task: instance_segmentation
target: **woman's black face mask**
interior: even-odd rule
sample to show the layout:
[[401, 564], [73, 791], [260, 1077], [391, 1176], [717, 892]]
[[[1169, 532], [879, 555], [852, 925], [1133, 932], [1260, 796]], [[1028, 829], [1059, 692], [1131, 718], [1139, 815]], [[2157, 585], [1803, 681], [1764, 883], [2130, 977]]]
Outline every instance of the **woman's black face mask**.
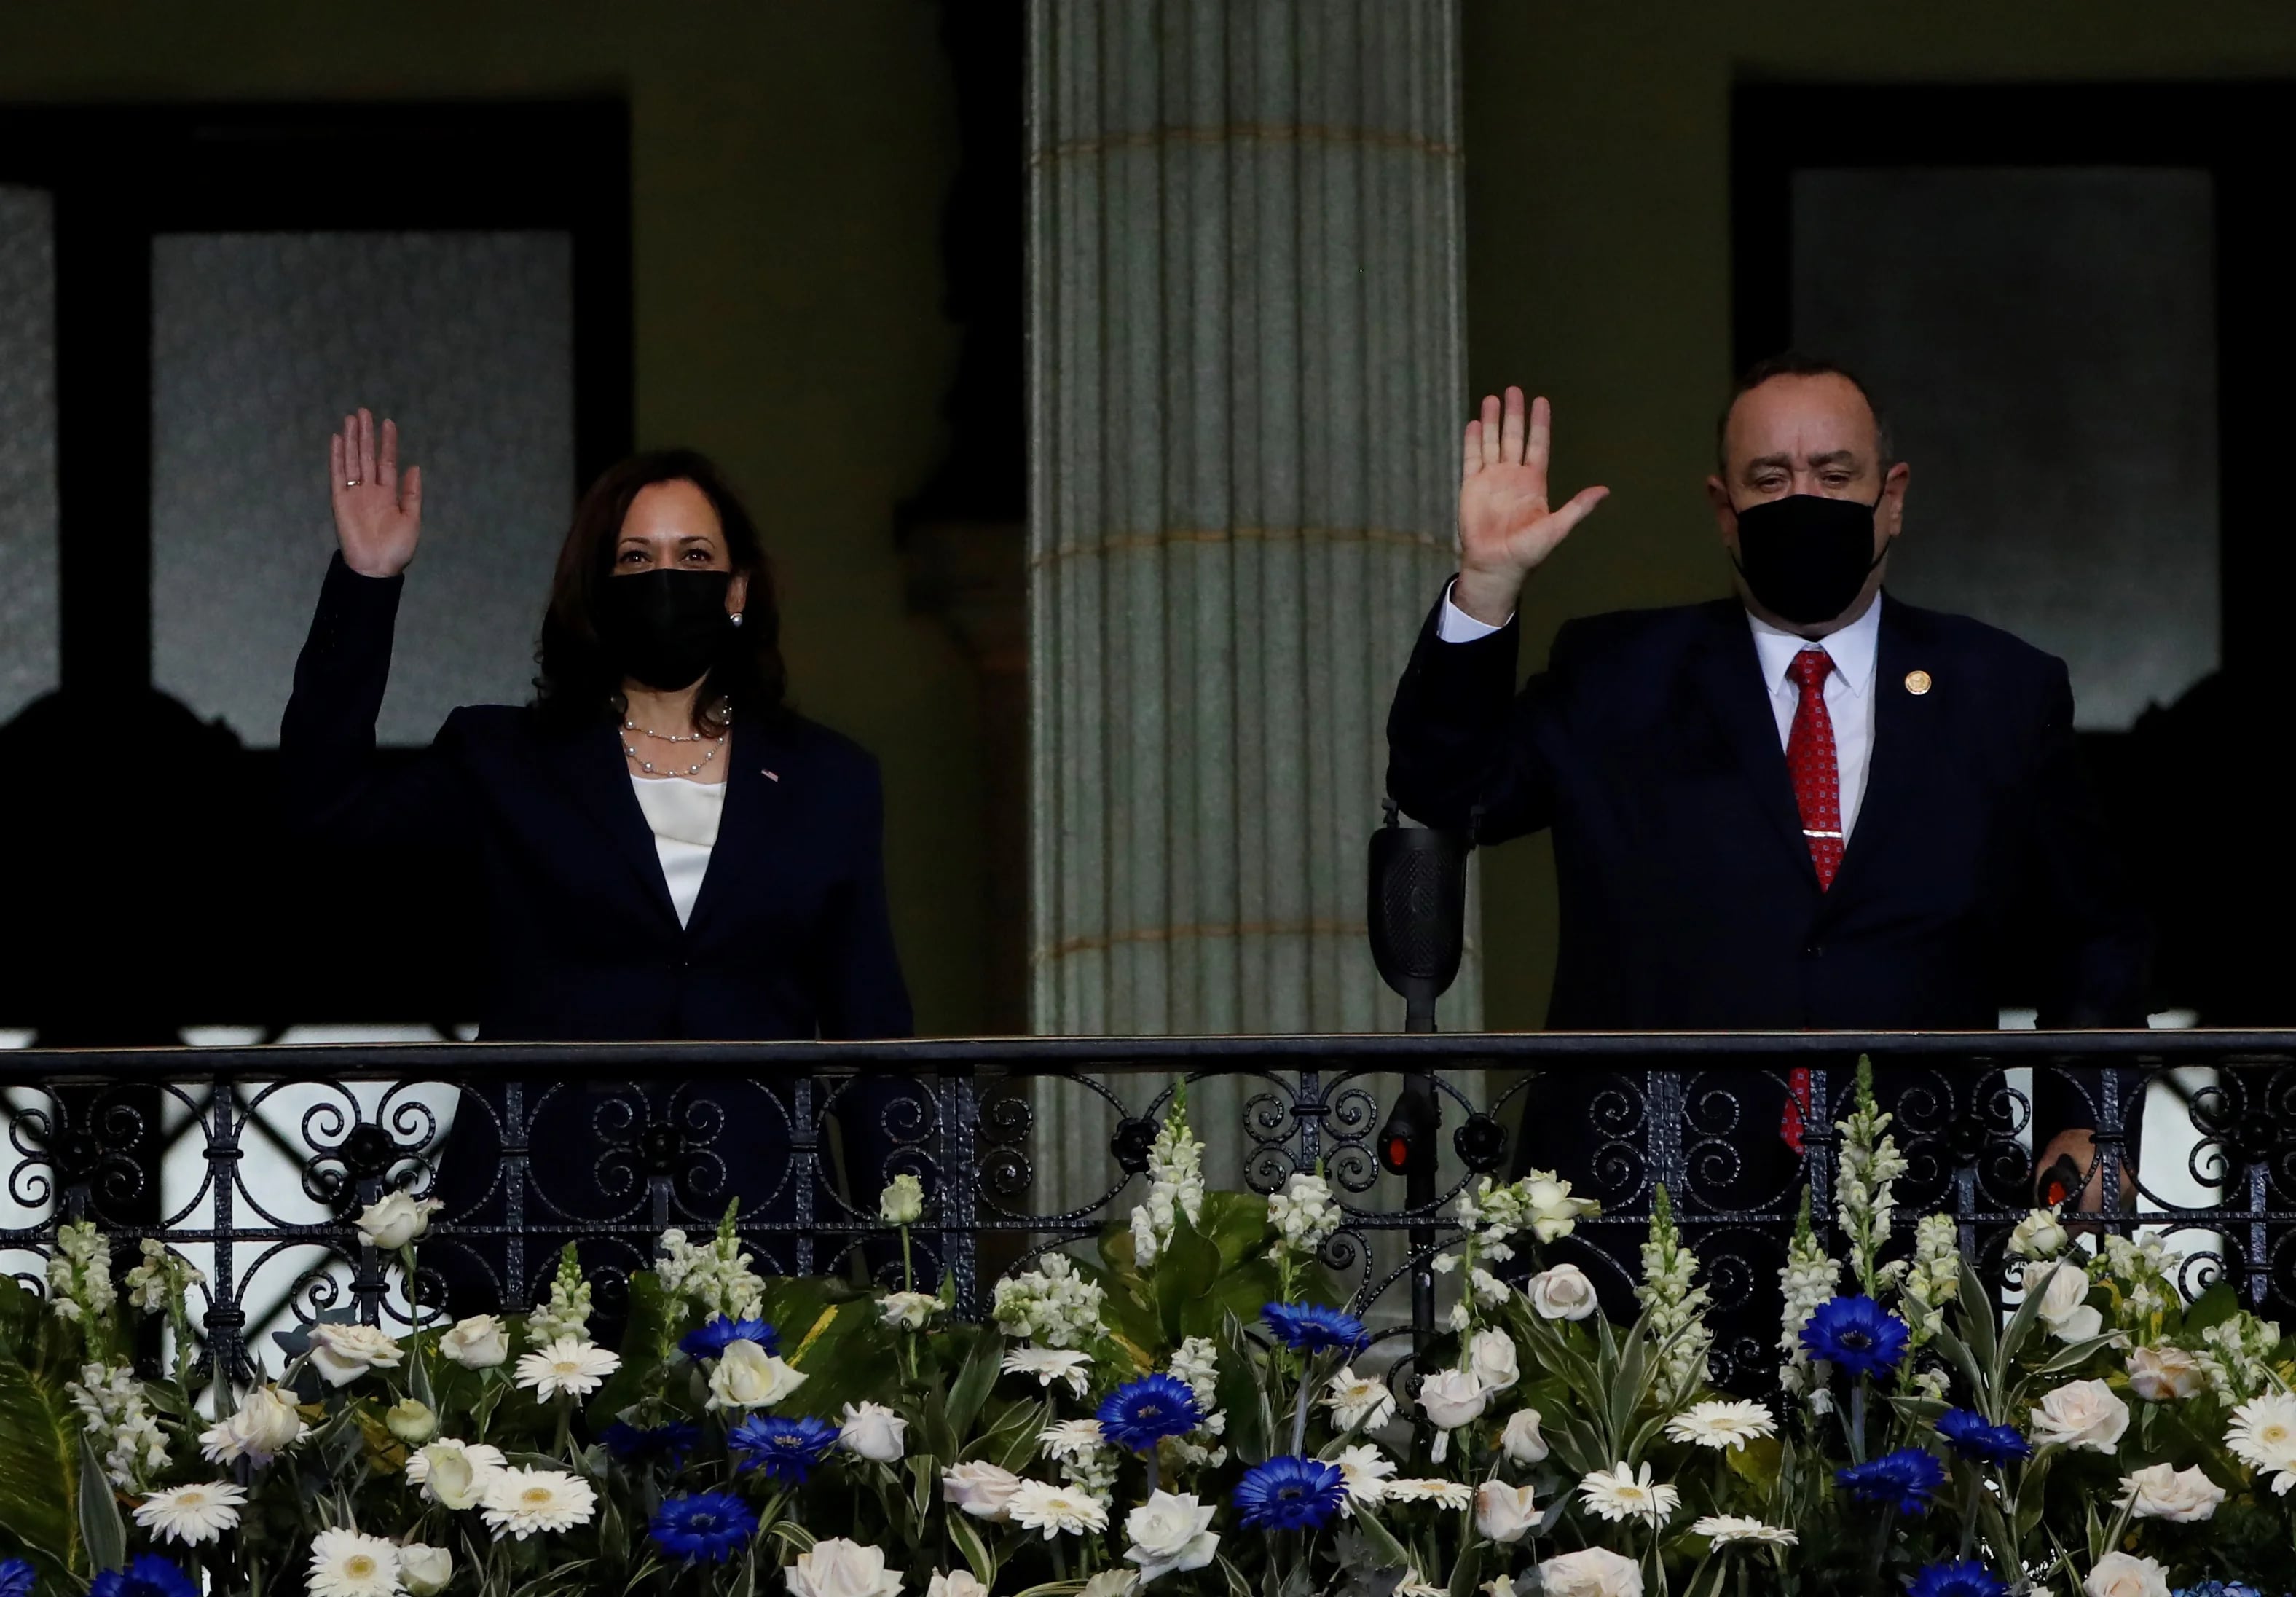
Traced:
[[732, 631], [732, 620], [725, 607], [732, 576], [728, 572], [657, 569], [641, 573], [606, 578], [601, 592], [599, 622], [602, 641], [624, 675], [658, 691], [673, 692], [696, 684], [717, 661]]
[[1812, 626], [1833, 620], [1851, 605], [1888, 549], [1874, 551], [1875, 518], [1882, 500], [1868, 503], [1807, 494], [1795, 494], [1760, 502], [1736, 511], [1739, 547], [1733, 560], [1757, 604], [1796, 626]]

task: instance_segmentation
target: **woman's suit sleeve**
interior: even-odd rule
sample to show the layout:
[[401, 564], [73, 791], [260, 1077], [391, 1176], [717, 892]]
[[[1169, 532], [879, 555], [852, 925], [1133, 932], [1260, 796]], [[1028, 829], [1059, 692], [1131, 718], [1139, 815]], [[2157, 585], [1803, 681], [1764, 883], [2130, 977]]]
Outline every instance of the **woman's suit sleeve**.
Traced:
[[385, 763], [376, 754], [375, 725], [389, 677], [396, 616], [404, 578], [374, 579], [357, 574], [337, 556], [330, 564], [312, 627], [296, 666], [293, 687], [279, 733], [283, 805], [290, 827], [307, 839], [339, 846], [363, 847], [444, 844], [460, 836], [466, 806], [465, 791], [449, 751], [460, 730], [452, 716], [430, 748], [408, 761]]

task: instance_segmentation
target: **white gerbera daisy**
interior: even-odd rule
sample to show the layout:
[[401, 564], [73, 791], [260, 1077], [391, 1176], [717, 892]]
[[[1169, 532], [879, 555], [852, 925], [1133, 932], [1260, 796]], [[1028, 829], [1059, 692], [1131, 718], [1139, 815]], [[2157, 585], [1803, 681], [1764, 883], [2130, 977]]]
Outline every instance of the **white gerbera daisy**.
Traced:
[[2257, 1397], [2234, 1410], [2225, 1445], [2237, 1456], [2259, 1470], [2276, 1471], [2271, 1483], [2275, 1492], [2284, 1495], [2296, 1483], [2296, 1395], [2275, 1392]]
[[1698, 1404], [1669, 1420], [1664, 1430], [1669, 1439], [1718, 1450], [1742, 1448], [1747, 1441], [1775, 1435], [1775, 1421], [1765, 1405], [1753, 1401], [1708, 1401]]
[[236, 1527], [240, 1520], [239, 1510], [245, 1502], [245, 1490], [235, 1483], [216, 1482], [187, 1485], [153, 1493], [134, 1510], [135, 1523], [160, 1539], [173, 1539], [192, 1546], [217, 1539], [221, 1533]]
[[1375, 1430], [1384, 1426], [1392, 1417], [1396, 1407], [1393, 1393], [1382, 1379], [1357, 1377], [1350, 1367], [1343, 1367], [1329, 1379], [1325, 1390], [1324, 1404], [1332, 1413], [1333, 1423], [1344, 1431], [1360, 1428]]
[[1689, 1527], [1692, 1535], [1706, 1537], [1718, 1548], [1740, 1543], [1781, 1546], [1798, 1545], [1798, 1533], [1792, 1529], [1768, 1525], [1759, 1519], [1742, 1516], [1721, 1515], [1702, 1517]]
[[1629, 1465], [1620, 1461], [1611, 1471], [1593, 1471], [1583, 1479], [1578, 1489], [1589, 1510], [1603, 1519], [1615, 1522], [1641, 1518], [1661, 1526], [1679, 1504], [1679, 1493], [1673, 1486], [1654, 1484], [1652, 1465], [1642, 1465], [1638, 1477]]
[[312, 1597], [395, 1597], [400, 1589], [398, 1548], [390, 1541], [350, 1529], [336, 1528], [320, 1532], [312, 1541], [308, 1587]]
[[1474, 1489], [1464, 1483], [1438, 1478], [1401, 1478], [1385, 1480], [1382, 1485], [1379, 1501], [1382, 1502], [1431, 1502], [1447, 1510], [1463, 1510], [1473, 1503]]
[[1045, 1430], [1040, 1436], [1040, 1451], [1044, 1457], [1059, 1461], [1067, 1461], [1091, 1457], [1108, 1445], [1099, 1421], [1092, 1419], [1081, 1419], [1061, 1422]]
[[1106, 1505], [1100, 1498], [1073, 1487], [1024, 1478], [1013, 1494], [1006, 1505], [1010, 1521], [1027, 1529], [1041, 1530], [1048, 1542], [1062, 1533], [1103, 1532], [1108, 1525]]
[[1398, 1467], [1374, 1445], [1360, 1445], [1344, 1449], [1334, 1461], [1342, 1472], [1345, 1494], [1341, 1510], [1351, 1516], [1353, 1505], [1372, 1506], [1383, 1500], [1388, 1484]]
[[522, 1541], [537, 1532], [560, 1532], [587, 1523], [595, 1511], [595, 1492], [587, 1481], [571, 1473], [523, 1467], [502, 1469], [488, 1478], [482, 1504], [482, 1517], [499, 1540], [506, 1535]]
[[1072, 1349], [1043, 1348], [1023, 1346], [1007, 1351], [1000, 1367], [1005, 1372], [1036, 1376], [1041, 1387], [1049, 1387], [1056, 1379], [1066, 1383], [1075, 1396], [1083, 1397], [1088, 1387], [1090, 1358], [1086, 1353]]
[[522, 1355], [515, 1368], [516, 1385], [535, 1390], [537, 1401], [546, 1401], [562, 1393], [572, 1396], [586, 1396], [594, 1392], [621, 1365], [619, 1354], [574, 1337], [562, 1337], [537, 1351]]

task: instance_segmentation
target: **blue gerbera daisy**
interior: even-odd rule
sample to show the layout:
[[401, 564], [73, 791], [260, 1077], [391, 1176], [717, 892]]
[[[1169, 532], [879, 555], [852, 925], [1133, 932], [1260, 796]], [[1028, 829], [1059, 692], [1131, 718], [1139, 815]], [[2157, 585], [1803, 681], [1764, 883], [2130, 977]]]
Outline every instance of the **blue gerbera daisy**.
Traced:
[[1292, 1349], [1308, 1353], [1336, 1348], [1352, 1356], [1370, 1340], [1365, 1327], [1359, 1320], [1324, 1305], [1270, 1304], [1263, 1308], [1263, 1319], [1273, 1333]]
[[838, 1439], [838, 1428], [817, 1418], [809, 1416], [791, 1418], [753, 1413], [731, 1429], [726, 1436], [729, 1448], [742, 1456], [740, 1468], [762, 1469], [768, 1477], [792, 1486], [802, 1485]]
[[1913, 1578], [1908, 1588], [1908, 1597], [2005, 1597], [2009, 1587], [1982, 1564], [1971, 1560], [1924, 1566]]
[[1910, 1333], [1905, 1321], [1883, 1309], [1868, 1296], [1833, 1297], [1816, 1307], [1801, 1331], [1801, 1344], [1811, 1358], [1840, 1365], [1852, 1375], [1866, 1376], [1893, 1368], [1904, 1355]]
[[1278, 1455], [1248, 1471], [1237, 1486], [1233, 1497], [1242, 1524], [1249, 1527], [1274, 1530], [1315, 1530], [1327, 1524], [1339, 1511], [1345, 1498], [1344, 1475], [1336, 1465], [1297, 1455]]
[[1096, 1414], [1103, 1436], [1117, 1445], [1136, 1452], [1146, 1451], [1164, 1437], [1188, 1434], [1202, 1422], [1201, 1412], [1189, 1385], [1168, 1374], [1151, 1374], [1119, 1387], [1103, 1402]]
[[680, 1350], [694, 1360], [720, 1356], [732, 1342], [745, 1340], [758, 1343], [767, 1354], [778, 1354], [778, 1336], [775, 1328], [760, 1319], [733, 1320], [718, 1314], [680, 1340]]
[[135, 1557], [125, 1569], [104, 1570], [94, 1576], [88, 1597], [200, 1597], [199, 1585], [170, 1560], [152, 1553]]
[[9, 1559], [0, 1561], [0, 1597], [29, 1597], [34, 1588], [35, 1573], [30, 1564], [22, 1559]]
[[1836, 1471], [1836, 1482], [1855, 1498], [1887, 1505], [1905, 1514], [1920, 1515], [1928, 1511], [1931, 1497], [1945, 1481], [1945, 1468], [1942, 1461], [1922, 1448], [1906, 1448]]
[[755, 1534], [758, 1526], [755, 1513], [742, 1498], [730, 1493], [712, 1492], [666, 1498], [648, 1526], [649, 1537], [667, 1552], [689, 1563], [721, 1563], [736, 1555]]
[[701, 1439], [700, 1427], [690, 1422], [675, 1420], [650, 1428], [636, 1427], [618, 1420], [603, 1432], [600, 1439], [611, 1455], [626, 1462], [644, 1463], [665, 1460], [672, 1469], [679, 1469]]
[[2033, 1448], [2013, 1426], [1989, 1424], [1983, 1416], [1967, 1409], [1950, 1409], [1937, 1421], [1936, 1428], [1957, 1454], [1976, 1461], [1998, 1466], [2032, 1456]]

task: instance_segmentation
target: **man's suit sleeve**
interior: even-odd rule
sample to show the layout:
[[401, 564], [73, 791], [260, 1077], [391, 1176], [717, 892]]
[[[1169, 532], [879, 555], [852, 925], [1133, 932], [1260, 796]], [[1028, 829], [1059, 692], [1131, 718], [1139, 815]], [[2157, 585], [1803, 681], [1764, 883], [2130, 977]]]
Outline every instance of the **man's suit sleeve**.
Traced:
[[[1439, 597], [1427, 618], [1396, 694], [1388, 723], [1390, 794], [1407, 815], [1424, 825], [1464, 831], [1474, 815], [1478, 841], [1493, 844], [1546, 827], [1552, 819], [1554, 792], [1547, 752], [1561, 683], [1554, 670], [1534, 678], [1518, 696], [1513, 686], [1521, 636], [1519, 619], [1473, 642], [1447, 643], [1438, 636], [1443, 600]], [[1566, 627], [1554, 649], [1559, 663], [1570, 630]]]
[[2151, 929], [2135, 901], [2078, 752], [2073, 728], [2073, 698], [2064, 663], [2052, 659], [2046, 681], [2032, 764], [2034, 889], [2054, 950], [2039, 1019], [2044, 1027], [2137, 1026], [2145, 1025], [2152, 942]]

